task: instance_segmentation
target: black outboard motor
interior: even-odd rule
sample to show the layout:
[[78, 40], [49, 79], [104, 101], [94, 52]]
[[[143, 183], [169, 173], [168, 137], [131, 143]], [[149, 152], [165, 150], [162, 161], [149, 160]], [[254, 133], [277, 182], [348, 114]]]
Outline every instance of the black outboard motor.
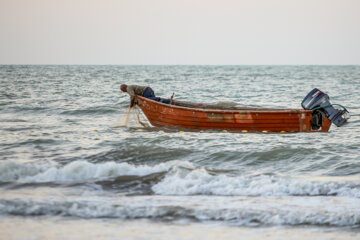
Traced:
[[342, 110], [336, 110], [333, 106], [329, 101], [329, 96], [318, 89], [314, 88], [304, 99], [301, 104], [305, 110], [314, 110], [313, 117], [313, 127], [317, 128], [321, 127], [322, 123], [321, 115], [319, 117], [319, 112], [326, 117], [338, 127], [342, 126], [347, 120], [347, 118], [343, 116], [349, 112], [345, 108]]

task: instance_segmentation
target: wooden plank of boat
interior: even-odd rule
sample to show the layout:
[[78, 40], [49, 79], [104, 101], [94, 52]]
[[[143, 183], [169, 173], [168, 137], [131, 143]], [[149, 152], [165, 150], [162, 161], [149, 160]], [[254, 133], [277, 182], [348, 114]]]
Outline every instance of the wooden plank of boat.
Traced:
[[206, 130], [250, 131], [261, 132], [326, 132], [329, 130], [331, 123], [327, 118], [323, 118], [323, 124], [320, 129], [314, 130], [311, 127], [312, 115], [313, 111], [309, 110], [295, 109], [279, 109], [235, 107], [229, 108], [212, 105], [190, 103], [178, 101], [173, 101], [173, 104], [166, 104], [148, 99], [141, 96], [136, 96], [136, 102], [152, 125], [158, 127], [176, 127], [189, 129]]

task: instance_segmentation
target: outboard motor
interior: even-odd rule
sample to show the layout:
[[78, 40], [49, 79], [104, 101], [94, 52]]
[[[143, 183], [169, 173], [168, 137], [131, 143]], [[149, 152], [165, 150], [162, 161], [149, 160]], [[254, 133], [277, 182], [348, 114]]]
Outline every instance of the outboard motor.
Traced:
[[313, 128], [317, 129], [321, 127], [322, 123], [322, 119], [321, 118], [320, 113], [326, 117], [338, 127], [342, 126], [348, 120], [345, 116], [348, 112], [344, 106], [342, 110], [336, 110], [333, 106], [329, 101], [329, 96], [318, 89], [314, 88], [304, 99], [301, 104], [305, 110], [314, 110], [313, 116], [313, 120], [312, 124]]

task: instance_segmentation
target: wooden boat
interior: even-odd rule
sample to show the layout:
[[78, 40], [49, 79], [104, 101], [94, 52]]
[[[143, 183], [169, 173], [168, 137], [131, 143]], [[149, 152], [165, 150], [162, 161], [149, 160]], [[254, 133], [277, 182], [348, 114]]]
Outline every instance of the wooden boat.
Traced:
[[313, 119], [313, 110], [291, 109], [277, 109], [249, 107], [222, 107], [214, 105], [192, 103], [173, 100], [172, 104], [166, 104], [145, 98], [141, 96], [136, 96], [136, 103], [142, 110], [145, 115], [153, 126], [160, 127], [180, 128], [202, 130], [225, 130], [233, 132], [326, 132], [329, 130], [331, 123], [326, 117], [322, 117], [320, 127], [314, 128]]

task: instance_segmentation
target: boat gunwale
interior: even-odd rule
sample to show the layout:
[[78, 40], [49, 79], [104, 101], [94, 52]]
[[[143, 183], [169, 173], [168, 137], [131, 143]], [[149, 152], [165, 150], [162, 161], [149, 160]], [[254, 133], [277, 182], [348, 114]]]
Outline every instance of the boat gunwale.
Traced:
[[[218, 109], [194, 107], [188, 107], [170, 104], [168, 104], [160, 102], [140, 96], [136, 96], [136, 98], [138, 98], [143, 101], [147, 101], [151, 103], [156, 105], [157, 104], [164, 107], [168, 108], [172, 108], [183, 109], [189, 111], [194, 111], [210, 113], [226, 113], [230, 114], [242, 112], [247, 113], [249, 112], [254, 113], [290, 113], [310, 113], [314, 112], [312, 110], [296, 109], [291, 109], [269, 108], [250, 108], [228, 109]], [[174, 102], [179, 102], [186, 103], [188, 102], [176, 101]], [[194, 103], [192, 104], [196, 104], [198, 103]], [[188, 103], [191, 104], [193, 103]]]

